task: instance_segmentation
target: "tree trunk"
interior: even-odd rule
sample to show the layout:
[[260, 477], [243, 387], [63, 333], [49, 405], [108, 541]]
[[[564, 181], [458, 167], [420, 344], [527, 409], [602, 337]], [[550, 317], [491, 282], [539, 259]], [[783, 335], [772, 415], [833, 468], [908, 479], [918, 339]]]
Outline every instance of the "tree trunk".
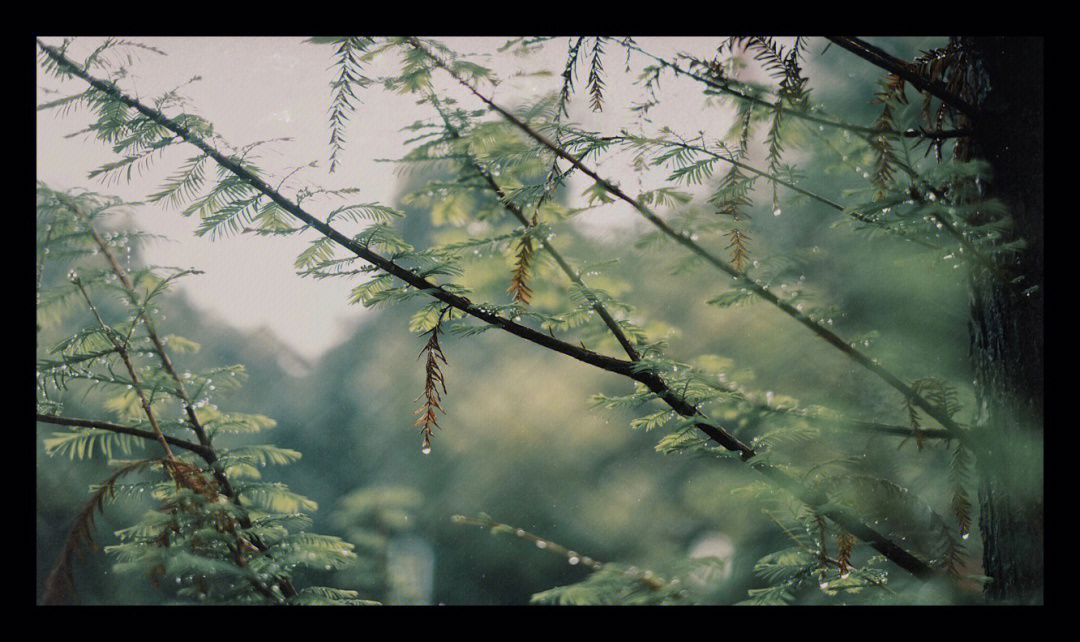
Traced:
[[989, 89], [981, 103], [970, 151], [972, 156], [990, 161], [994, 175], [988, 191], [1006, 204], [1016, 226], [1012, 233], [1028, 243], [1017, 261], [1009, 261], [1010, 276], [1024, 275], [1017, 285], [983, 274], [972, 277], [970, 334], [977, 406], [974, 440], [978, 443], [976, 470], [979, 478], [980, 527], [984, 544], [984, 572], [994, 580], [986, 589], [988, 600], [1042, 604], [1044, 575], [1043, 524], [1043, 397], [1044, 393], [1043, 266], [1043, 46], [1042, 38], [975, 38], [971, 50], [989, 81]]

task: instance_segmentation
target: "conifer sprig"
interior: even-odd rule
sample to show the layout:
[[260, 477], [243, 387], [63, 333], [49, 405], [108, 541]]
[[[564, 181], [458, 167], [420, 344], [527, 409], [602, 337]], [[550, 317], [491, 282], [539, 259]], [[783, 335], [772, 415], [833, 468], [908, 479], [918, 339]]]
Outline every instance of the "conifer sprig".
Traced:
[[445, 378], [441, 370], [440, 362], [445, 365], [447, 361], [439, 343], [439, 333], [443, 316], [450, 308], [446, 307], [441, 312], [434, 326], [427, 332], [428, 340], [417, 359], [426, 355], [424, 390], [415, 400], [424, 400], [421, 406], [414, 414], [420, 416], [413, 425], [422, 427], [420, 431], [423, 436], [422, 447], [423, 454], [429, 454], [431, 450], [430, 438], [434, 435], [434, 428], [439, 428], [437, 412], [446, 413], [441, 404], [442, 394], [446, 394]]
[[167, 459], [176, 460], [174, 455], [158, 424], [157, 419], [152, 410], [134, 366], [127, 348], [127, 338], [121, 341], [114, 330], [104, 322], [77, 274], [74, 270], [69, 273], [69, 278], [79, 290], [102, 331], [112, 344], [114, 350], [121, 359], [130, 377], [139, 402], [153, 429], [154, 434], [164, 451]]
[[513, 536], [532, 543], [538, 548], [558, 556], [565, 557], [570, 566], [580, 565], [595, 571], [610, 569], [628, 579], [639, 583], [648, 590], [655, 591], [669, 590], [673, 588], [670, 582], [650, 571], [631, 567], [627, 568], [599, 561], [520, 528], [496, 521], [481, 513], [481, 517], [470, 517], [462, 515], [451, 516], [452, 523], [475, 526], [488, 530], [493, 534], [504, 534]]
[[331, 130], [330, 139], [330, 173], [334, 172], [340, 162], [339, 156], [344, 150], [346, 129], [349, 116], [355, 109], [354, 102], [358, 99], [352, 87], [366, 87], [372, 81], [362, 74], [362, 64], [359, 57], [368, 50], [373, 43], [372, 39], [367, 37], [342, 37], [340, 38], [312, 38], [311, 42], [337, 44], [335, 66], [339, 68], [336, 79], [330, 84], [333, 94], [329, 117]]
[[155, 464], [160, 464], [161, 460], [144, 459], [123, 463], [100, 484], [76, 516], [71, 531], [65, 540], [54, 564], [45, 580], [45, 586], [40, 600], [40, 604], [53, 605], [66, 603], [69, 598], [77, 595], [73, 572], [76, 558], [84, 556], [84, 548], [95, 552], [98, 548], [94, 540], [94, 513], [104, 514], [106, 500], [115, 495], [115, 487], [118, 481], [128, 474]]
[[[127, 331], [119, 332], [104, 323], [80, 276], [73, 271], [68, 276], [85, 299], [100, 328], [99, 336], [106, 336], [113, 348], [101, 358], [118, 351], [130, 376], [127, 386], [138, 398], [152, 431], [104, 422], [37, 413], [39, 422], [93, 429], [165, 443], [195, 453], [213, 468], [214, 480], [207, 477], [202, 468], [166, 450], [166, 459], [145, 461], [159, 462], [173, 486], [159, 510], [169, 525], [163, 531], [155, 524], [156, 534], [138, 544], [121, 544], [122, 555], [154, 561], [169, 552], [156, 553], [152, 550], [175, 545], [180, 554], [195, 553], [190, 563], [214, 565], [215, 546], [203, 549], [198, 540], [185, 540], [177, 525], [184, 522], [195, 529], [206, 526], [227, 537], [231, 562], [240, 570], [243, 582], [262, 598], [278, 603], [300, 596], [287, 576], [274, 572], [260, 576], [242, 572], [253, 565], [266, 568], [279, 553], [263, 542], [257, 528], [218, 463], [221, 459], [197, 415], [164, 346], [166, 341], [157, 335], [148, 305], [174, 277], [159, 279], [147, 272], [140, 272], [139, 279], [149, 276], [150, 290], [143, 298], [137, 294], [129, 272], [118, 263], [111, 244], [95, 230], [93, 217], [115, 205], [114, 201], [56, 193], [39, 184], [40, 209], [56, 214], [48, 228], [62, 227], [75, 230], [61, 241], [77, 245], [97, 245], [93, 253], [102, 255], [120, 286], [114, 285], [132, 305], [133, 318]], [[87, 507], [79, 514], [71, 537], [64, 546], [41, 600], [45, 601], [61, 600], [70, 586], [72, 562], [82, 542], [90, 542], [93, 509], [101, 511], [106, 497], [113, 497], [117, 479], [131, 470], [124, 468], [96, 491]], [[163, 391], [182, 399], [194, 417], [191, 421], [202, 443], [193, 443], [162, 433], [151, 399], [147, 399], [142, 381], [134, 369], [151, 377], [153, 394]], [[162, 360], [162, 375], [135, 366], [130, 347], [135, 328], [141, 327], [155, 346], [153, 350], [138, 350], [139, 355], [152, 355]], [[248, 450], [277, 463], [286, 463], [300, 454], [270, 446], [234, 450], [225, 456], [235, 464]], [[350, 554], [347, 543], [325, 540], [313, 561], [329, 555], [339, 562]], [[148, 570], [155, 586], [165, 567], [156, 561]], [[92, 453], [93, 447], [72, 446], [73, 457], [77, 447], [80, 457]], [[267, 499], [279, 498], [284, 487], [263, 492]], [[180, 390], [163, 387], [164, 376], [172, 378]], [[71, 376], [97, 381], [88, 370]], [[112, 377], [103, 380], [115, 385], [125, 385], [125, 380]], [[93, 432], [74, 433], [75, 437], [95, 438]], [[204, 579], [197, 589], [204, 598], [207, 590]], [[338, 596], [348, 602], [350, 592], [344, 591]], [[84, 200], [93, 210], [88, 212], [83, 205]], [[67, 368], [66, 359], [58, 367]]]
[[592, 58], [589, 75], [587, 81], [587, 87], [590, 94], [590, 107], [594, 112], [598, 112], [602, 111], [603, 105], [603, 90], [604, 86], [603, 75], [604, 72], [602, 63], [603, 47], [603, 37], [595, 37], [593, 45]]
[[513, 301], [527, 307], [533, 294], [528, 284], [530, 277], [530, 268], [533, 258], [533, 247], [531, 237], [527, 229], [519, 240], [515, 252], [515, 262], [510, 285], [507, 291], [513, 294]]

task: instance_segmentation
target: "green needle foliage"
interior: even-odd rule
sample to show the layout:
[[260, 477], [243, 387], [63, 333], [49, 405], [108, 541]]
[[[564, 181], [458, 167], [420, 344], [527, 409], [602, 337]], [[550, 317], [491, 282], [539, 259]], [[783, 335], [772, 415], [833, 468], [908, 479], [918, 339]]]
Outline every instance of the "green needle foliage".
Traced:
[[[250, 443], [229, 448], [216, 446], [214, 439], [227, 433], [254, 434], [273, 427], [275, 422], [264, 415], [224, 410], [216, 399], [240, 388], [247, 374], [242, 365], [215, 367], [201, 372], [177, 371], [172, 356], [199, 350], [197, 342], [180, 336], [158, 334], [165, 320], [158, 312], [159, 300], [179, 278], [200, 273], [193, 269], [131, 266], [127, 261], [140, 234], [115, 229], [109, 220], [131, 205], [89, 192], [63, 193], [38, 184], [38, 274], [69, 270], [54, 288], [39, 289], [39, 332], [47, 332], [69, 316], [86, 326], [51, 345], [40, 344], [37, 368], [37, 420], [58, 429], [42, 440], [46, 454], [59, 461], [104, 458], [114, 470], [91, 491], [47, 579], [41, 603], [63, 603], [75, 595], [74, 565], [85, 548], [96, 549], [94, 516], [111, 510], [116, 502], [144, 506], [142, 518], [115, 533], [120, 543], [106, 547], [117, 573], [141, 576], [174, 601], [197, 603], [361, 604], [357, 591], [313, 586], [298, 588], [292, 583], [298, 569], [337, 569], [350, 565], [356, 557], [353, 545], [338, 538], [307, 532], [316, 503], [263, 476], [263, 467], [293, 464], [302, 453], [270, 444]], [[80, 396], [98, 408], [92, 416], [68, 417], [67, 408]]]
[[[738, 470], [747, 483], [729, 491], [769, 521], [775, 538], [753, 566], [755, 584], [742, 599], [746, 604], [871, 603], [966, 600], [987, 580], [978, 570], [973, 463], [982, 453], [974, 389], [954, 371], [936, 372], [933, 359], [902, 360], [903, 348], [877, 349], [880, 332], [854, 324], [835, 283], [815, 278], [835, 260], [819, 246], [793, 243], [782, 225], [874, 249], [882, 259], [902, 253], [917, 269], [944, 264], [1027, 297], [1038, 289], [1015, 263], [1025, 246], [1004, 203], [989, 190], [995, 168], [971, 155], [969, 103], [977, 102], [981, 82], [960, 39], [921, 56], [912, 69], [927, 81], [915, 86], [896, 73], [885, 73], [872, 100], [878, 115], [870, 126], [837, 119], [813, 99], [809, 41], [755, 36], [722, 40], [713, 58], [659, 58], [629, 38], [570, 38], [559, 91], [513, 106], [491, 98], [500, 81], [492, 70], [431, 39], [350, 37], [312, 39], [337, 72], [330, 88], [331, 172], [337, 167], [361, 91], [387, 91], [431, 108], [429, 117], [403, 127], [413, 134], [397, 164], [416, 175], [401, 205], [424, 214], [424, 234], [395, 207], [366, 201], [356, 188], [282, 190], [285, 180], [256, 166], [250, 145], [234, 148], [174, 96], [137, 100], [97, 52], [80, 64], [70, 58], [69, 45], [39, 44], [42, 68], [78, 92], [41, 108], [88, 108], [94, 120], [87, 132], [118, 155], [93, 176], [129, 180], [169, 154], [181, 165], [150, 198], [199, 221], [197, 233], [215, 239], [246, 233], [303, 237], [310, 242], [293, 263], [302, 275], [349, 281], [348, 302], [368, 307], [403, 306], [413, 313], [407, 327], [426, 356], [419, 426], [426, 455], [453, 371], [444, 357], [439, 335], [456, 335], [461, 350], [473, 336], [495, 329], [630, 381], [624, 394], [593, 394], [591, 404], [657, 437], [656, 451]], [[118, 568], [142, 571], [179, 598], [313, 603], [357, 601], [355, 591], [292, 586], [292, 571], [299, 566], [352, 571], [352, 546], [340, 539], [299, 532], [314, 504], [279, 484], [259, 481], [261, 465], [291, 463], [300, 453], [264, 445], [215, 450], [209, 440], [220, 431], [254, 432], [272, 423], [263, 416], [220, 412], [211, 393], [242, 378], [239, 366], [175, 378], [153, 334], [153, 300], [192, 270], [135, 270], [127, 289], [106, 269], [80, 266], [68, 284], [39, 296], [39, 325], [81, 308], [97, 315], [93, 296], [120, 295], [127, 307], [121, 321], [92, 324], [59, 342], [39, 362], [39, 414], [60, 415], [69, 385], [110, 392], [102, 406], [136, 434], [77, 427], [45, 439], [50, 455], [112, 457], [194, 429], [198, 444], [161, 459], [127, 460], [96, 490], [71, 539], [89, 541], [94, 512], [141, 474], [158, 506], [121, 534]], [[793, 329], [774, 341], [810, 342], [854, 366], [857, 386], [881, 400], [875, 407], [809, 402], [751, 386], [752, 367], [714, 354], [676, 355], [667, 341], [679, 328], [639, 294], [629, 266], [667, 274], [671, 290], [694, 298], [719, 330], [738, 315], [761, 315]], [[602, 563], [502, 523], [458, 517], [454, 520], [517, 536], [590, 569], [586, 580], [533, 595], [541, 604], [674, 604], [710, 602], [710, 584], [695, 559], [661, 579], [625, 565]], [[66, 195], [39, 189], [39, 257], [75, 262], [95, 253], [90, 224], [119, 203], [91, 194]], [[621, 49], [649, 98], [636, 106], [638, 130], [591, 128], [568, 120], [575, 100], [595, 114], [615, 111], [614, 54]], [[674, 82], [690, 83], [735, 118], [722, 133], [690, 117], [680, 129], [654, 125], [648, 115]], [[631, 241], [597, 262], [577, 220], [601, 207], [636, 219]], [[365, 568], [377, 574], [390, 528], [369, 537], [356, 525], [380, 521], [375, 497], [360, 491], [336, 518], [373, 556]], [[525, 57], [551, 39], [511, 40], [500, 52]], [[604, 169], [628, 160], [640, 182], [617, 181]], [[824, 175], [841, 187], [824, 194], [810, 188]], [[921, 112], [906, 108], [912, 87], [922, 94]], [[139, 363], [129, 377], [121, 367], [125, 350]], [[68, 549], [57, 575], [71, 584]], [[453, 415], [447, 415], [442, 440], [454, 440]], [[370, 78], [362, 74], [391, 66], [397, 71]], [[403, 511], [419, 500], [395, 495]], [[570, 192], [571, 178], [586, 183], [581, 193]], [[193, 343], [175, 336], [169, 345], [182, 349]], [[107, 237], [103, 251], [128, 240]]]

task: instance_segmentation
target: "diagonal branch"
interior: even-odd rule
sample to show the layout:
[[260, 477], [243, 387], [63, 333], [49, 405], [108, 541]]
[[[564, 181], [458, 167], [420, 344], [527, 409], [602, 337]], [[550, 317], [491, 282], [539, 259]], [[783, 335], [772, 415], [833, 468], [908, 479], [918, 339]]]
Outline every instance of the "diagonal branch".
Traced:
[[919, 74], [910, 64], [891, 55], [879, 48], [855, 37], [826, 37], [832, 42], [860, 57], [874, 65], [909, 82], [918, 89], [931, 94], [947, 104], [960, 110], [970, 117], [977, 116], [977, 111], [975, 107], [952, 92], [939, 82], [928, 79]]
[[[286, 198], [236, 161], [224, 156], [187, 128], [121, 92], [114, 84], [92, 77], [65, 56], [38, 40], [38, 46], [55, 62], [103, 93], [127, 105], [209, 155], [220, 165], [271, 199], [286, 211], [367, 262], [439, 300], [478, 319], [529, 341], [606, 370], [641, 382], [683, 417], [701, 418], [696, 427], [725, 449], [739, 453], [746, 462], [758, 453], [726, 431], [706, 422], [707, 418], [694, 406], [670, 390], [657, 374], [636, 367], [634, 362], [615, 359], [566, 343], [482, 309], [464, 297], [452, 293], [345, 236]], [[815, 508], [854, 535], [869, 543], [886, 557], [920, 579], [928, 579], [936, 573], [925, 563], [866, 524], [850, 510], [830, 503], [826, 494], [801, 484], [780, 469], [759, 460], [748, 463], [751, 468], [761, 473], [805, 503]], [[562, 151], [563, 156], [581, 169], [580, 163]], [[586, 170], [595, 180], [596, 174]]]
[[131, 378], [134, 390], [139, 399], [141, 406], [153, 429], [153, 434], [162, 447], [168, 460], [176, 460], [172, 452], [168, 442], [160, 428], [143, 389], [142, 384], [131, 361], [129, 353], [125, 345], [118, 340], [112, 328], [106, 325], [91, 300], [80, 278], [76, 275], [70, 278], [80, 291], [103, 332], [113, 345], [115, 351], [120, 357]]
[[[821, 418], [803, 413], [804, 418], [842, 425], [851, 430], [897, 436], [911, 437], [910, 427], [867, 421], [842, 418]], [[530, 223], [516, 203], [510, 201], [504, 191], [491, 174], [474, 157], [466, 155], [470, 165], [487, 183], [506, 210], [510, 212], [525, 228], [529, 227]], [[598, 300], [590, 299], [598, 314], [622, 346], [632, 361], [640, 361], [640, 356], [616, 321], [612, 318], [604, 305]], [[544, 248], [554, 259], [566, 276], [573, 282], [587, 291], [586, 286], [575, 269], [569, 264], [549, 241], [541, 237], [540, 242]], [[725, 392], [736, 394], [759, 410], [772, 413], [792, 414], [792, 411], [749, 400], [733, 386], [724, 386]], [[440, 114], [452, 138], [460, 138], [460, 133], [440, 107], [435, 96], [431, 94], [429, 98]], [[932, 430], [922, 431], [922, 437], [930, 439], [948, 439], [950, 435], [947, 430]], [[718, 155], [723, 160], [730, 160]]]
[[[579, 275], [546, 238], [541, 235], [538, 239], [542, 247], [551, 255], [565, 275], [576, 285], [580, 287], [598, 315], [616, 338], [628, 356], [633, 361], [640, 361], [639, 353], [603, 304], [587, 288]], [[480, 175], [491, 189], [505, 209], [509, 212], [527, 229], [531, 226], [530, 221], [516, 204], [512, 202], [491, 174], [472, 155], [467, 155], [470, 167]], [[433, 92], [429, 98], [442, 118], [448, 131], [454, 139], [460, 138], [460, 133], [442, 110]], [[545, 196], [550, 192], [545, 192]]]
[[[881, 130], [828, 119], [799, 110], [793, 110], [732, 88], [728, 83], [716, 81], [681, 67], [677, 64], [643, 50], [635, 44], [624, 39], [615, 39], [618, 43], [628, 50], [635, 51], [672, 70], [678, 75], [686, 76], [716, 90], [727, 94], [741, 100], [782, 112], [803, 120], [843, 131], [847, 131], [866, 136], [882, 134]], [[969, 136], [971, 132], [967, 129], [963, 129], [939, 132], [929, 132], [913, 129], [902, 132], [892, 131], [886, 133], [907, 138], [924, 138], [937, 139]]]

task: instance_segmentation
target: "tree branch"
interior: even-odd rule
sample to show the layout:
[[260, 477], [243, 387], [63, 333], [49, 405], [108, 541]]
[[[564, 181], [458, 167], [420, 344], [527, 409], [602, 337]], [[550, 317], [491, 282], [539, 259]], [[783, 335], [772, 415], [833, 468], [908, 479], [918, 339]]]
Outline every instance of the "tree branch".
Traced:
[[[578, 274], [545, 237], [538, 238], [542, 247], [551, 255], [565, 275], [575, 284], [580, 287], [596, 312], [623, 348], [631, 361], [640, 361], [640, 355], [621, 328], [601, 302], [591, 293]], [[505, 209], [509, 212], [527, 229], [531, 226], [529, 221], [519, 207], [509, 199], [502, 188], [488, 171], [471, 155], [467, 156], [470, 167], [480, 175], [491, 189]], [[433, 92], [429, 98], [442, 118], [450, 135], [456, 139], [460, 139], [460, 134], [439, 106], [436, 97]]]
[[159, 426], [144, 392], [139, 378], [131, 361], [127, 348], [118, 341], [112, 328], [106, 325], [94, 306], [79, 277], [74, 275], [72, 280], [82, 294], [88, 306], [93, 313], [100, 327], [109, 340], [120, 357], [132, 380], [132, 384], [139, 399], [140, 404], [152, 427], [156, 438], [163, 448], [167, 459], [175, 461], [175, 457], [170, 448], [169, 444]]
[[968, 117], [975, 117], [978, 113], [975, 107], [950, 91], [939, 82], [925, 78], [912, 68], [910, 64], [889, 54], [877, 47], [855, 37], [826, 37], [832, 42], [862, 58], [872, 64], [909, 82], [918, 89], [934, 96], [965, 113]]
[[[58, 425], [85, 427], [108, 431], [116, 433], [130, 435], [157, 442], [159, 437], [152, 432], [102, 421], [65, 417], [45, 414], [36, 414], [36, 421]], [[165, 441], [172, 445], [192, 452], [205, 459], [213, 452], [202, 445], [167, 435], [163, 435]]]

